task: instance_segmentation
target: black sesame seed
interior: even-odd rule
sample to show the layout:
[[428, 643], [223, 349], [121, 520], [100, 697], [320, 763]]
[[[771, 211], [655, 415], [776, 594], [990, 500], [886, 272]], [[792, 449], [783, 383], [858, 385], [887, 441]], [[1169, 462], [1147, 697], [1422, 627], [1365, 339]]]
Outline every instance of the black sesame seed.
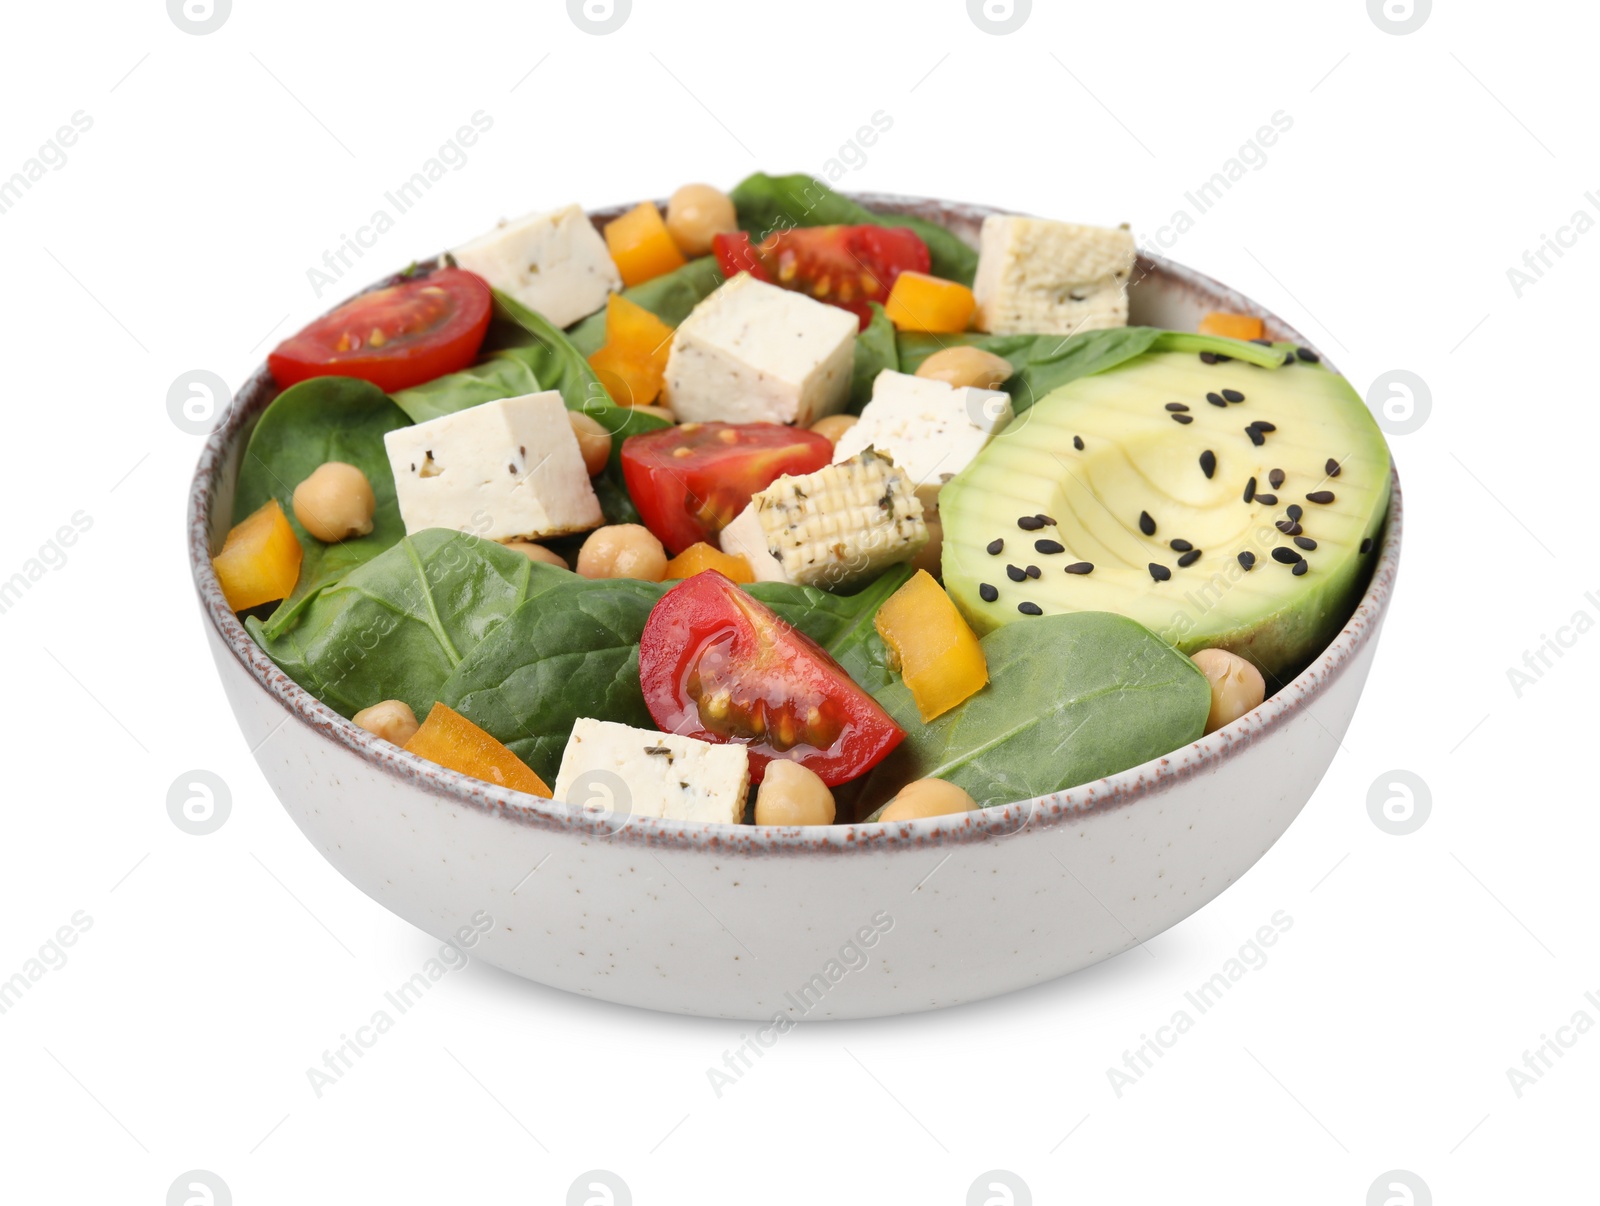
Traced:
[[1203, 351], [1198, 354], [1201, 361], [1209, 365], [1213, 365], [1218, 362], [1218, 358], [1215, 353], [1208, 351]]
[[1193, 422], [1193, 416], [1181, 413], [1173, 413], [1170, 417], [1175, 421], [1181, 424], [1186, 425]]
[[1169, 547], [1175, 551], [1180, 553], [1190, 551], [1193, 547], [1192, 543], [1186, 540], [1179, 538], [1169, 541]]
[[1248, 341], [1254, 344], [1265, 347], [1271, 347], [1273, 343], [1269, 340], [1264, 338], [1256, 338]]
[[1361, 542], [1359, 549], [1360, 554], [1366, 554], [1370, 552], [1374, 546], [1374, 542], [1372, 538], [1366, 537]]
[[1297, 534], [1294, 538], [1294, 543], [1300, 548], [1307, 551], [1314, 551], [1317, 547], [1317, 541], [1312, 538]]
[[1141, 511], [1139, 518], [1139, 526], [1142, 533], [1146, 536], [1154, 536], [1156, 529], [1156, 524], [1153, 518], [1147, 512]]
[[1241, 392], [1234, 389], [1223, 389], [1221, 393], [1224, 399], [1230, 403], [1241, 403], [1245, 400], [1245, 396]]
[[1275, 561], [1285, 564], [1294, 564], [1303, 560], [1300, 554], [1291, 548], [1282, 546], [1273, 548], [1271, 555]]
[[1232, 357], [1221, 353], [1217, 353], [1216, 358], [1218, 363], [1224, 363], [1231, 362]]
[[1018, 611], [1025, 615], [1036, 616], [1042, 615], [1042, 608], [1037, 604], [1030, 601], [1024, 601], [1018, 604]]
[[1252, 424], [1256, 429], [1265, 433], [1270, 433], [1276, 430], [1275, 424], [1264, 420], [1257, 420]]
[[1248, 504], [1256, 497], [1256, 479], [1253, 475], [1248, 481], [1243, 496], [1243, 501]]
[[1025, 572], [1028, 578], [1037, 579], [1041, 577], [1042, 571], [1037, 565], [1027, 565]]
[[1171, 579], [1171, 570], [1167, 566], [1152, 562], [1148, 564], [1148, 570], [1153, 580], [1158, 581], [1165, 581]]
[[1216, 468], [1216, 457], [1213, 450], [1204, 450], [1199, 457], [1200, 467], [1207, 478], [1212, 479]]
[[987, 583], [980, 583], [979, 588], [980, 597], [984, 602], [992, 603], [996, 601], [998, 597], [998, 591], [996, 587]]
[[1308, 562], [1302, 560], [1295, 563], [1291, 572], [1297, 576], [1303, 575], [1308, 572], [1309, 566]]
[[1278, 468], [1273, 468], [1268, 475], [1268, 479], [1271, 486], [1275, 489], [1279, 488], [1283, 485], [1286, 475], [1282, 469]]
[[1185, 553], [1179, 558], [1177, 563], [1180, 568], [1186, 568], [1194, 564], [1202, 556], [1202, 550], [1194, 549]]
[[1045, 526], [1056, 526], [1057, 521], [1052, 517], [1051, 517], [1042, 513], [1036, 516]]
[[1036, 540], [1034, 546], [1037, 552], [1044, 554], [1060, 554], [1065, 551], [1064, 546], [1058, 541], [1047, 539]]
[[1008, 577], [1015, 582], [1023, 582], [1026, 576], [1025, 571], [1019, 567], [1012, 565], [1007, 565], [1006, 570]]
[[991, 555], [998, 555], [1003, 551], [1004, 545], [1003, 539], [998, 538], [990, 542], [986, 547], [986, 551]]
[[1091, 573], [1094, 567], [1092, 563], [1083, 561], [1070, 564], [1065, 567], [1065, 572], [1069, 574], [1078, 575], [1085, 575]]
[[1342, 471], [1342, 467], [1337, 459], [1329, 458], [1325, 464], [1325, 472], [1328, 477], [1338, 477]]
[[1083, 441], [1080, 436], [1075, 435], [1073, 439], [1074, 448], [1079, 451], [1083, 451], [1085, 446]]
[[1253, 424], [1244, 429], [1251, 440], [1252, 444], [1258, 447], [1264, 445], [1265, 441], [1264, 434]]
[[1254, 554], [1247, 550], [1241, 552], [1236, 556], [1239, 563], [1247, 572], [1254, 566], [1256, 558]]
[[1308, 348], [1302, 346], [1296, 349], [1295, 354], [1300, 360], [1309, 363], [1320, 363], [1320, 358], [1315, 352]]
[[1190, 409], [1186, 404], [1179, 402], [1169, 402], [1165, 404], [1165, 409], [1169, 412], [1185, 412]]
[[1303, 509], [1297, 504], [1289, 504], [1286, 508], [1286, 513], [1289, 518], [1294, 521], [1298, 521], [1303, 517], [1304, 513]]
[[1034, 531], [1043, 527], [1045, 523], [1036, 515], [1034, 516], [1023, 516], [1018, 518], [1017, 525], [1021, 530]]
[[1278, 500], [1275, 494], [1265, 493], [1257, 493], [1254, 500], [1261, 505], [1269, 506], [1276, 506]]
[[1293, 353], [1286, 353], [1284, 357], [1283, 364], [1286, 366], [1295, 364], [1295, 357]]
[[1327, 504], [1331, 503], [1335, 500], [1335, 496], [1333, 492], [1328, 490], [1319, 490], [1308, 493], [1305, 497], [1308, 501], [1319, 504]]
[[1207, 403], [1208, 402], [1215, 406], [1225, 408], [1227, 404], [1220, 394], [1213, 392], [1209, 392], [1205, 395]]
[[1286, 535], [1297, 535], [1303, 531], [1302, 526], [1292, 520], [1284, 519], [1275, 521], [1275, 525], [1278, 530]]

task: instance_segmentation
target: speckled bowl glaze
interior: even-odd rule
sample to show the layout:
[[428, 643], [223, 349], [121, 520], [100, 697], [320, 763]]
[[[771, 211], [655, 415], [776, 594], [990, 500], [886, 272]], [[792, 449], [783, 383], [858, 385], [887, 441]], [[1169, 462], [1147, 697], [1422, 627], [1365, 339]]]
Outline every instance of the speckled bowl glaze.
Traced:
[[[1371, 582], [1349, 622], [1315, 662], [1263, 706], [1218, 733], [1111, 778], [1001, 808], [906, 823], [793, 829], [635, 819], [619, 830], [572, 807], [499, 789], [419, 759], [357, 728], [282, 675], [227, 608], [208, 560], [229, 526], [238, 461], [254, 422], [276, 393], [263, 366], [246, 384], [200, 456], [188, 508], [189, 552], [210, 648], [242, 733], [269, 783], [297, 825], [338, 871], [373, 899], [441, 941], [491, 918], [473, 954], [519, 975], [572, 992], [662, 1011], [769, 1022], [870, 1017], [939, 1008], [1002, 994], [1073, 972], [1145, 941], [1199, 909], [1247, 871], [1280, 836], [1310, 798], [1337, 750], [1365, 683], [1396, 576], [1403, 518], [1398, 481]], [[1287, 325], [1232, 289], [1163, 259], [1140, 256], [1131, 295], [1132, 322], [1190, 330], [1207, 309], [1260, 314], [1273, 337], [1305, 342]], [[987, 208], [868, 194], [858, 199], [875, 209], [931, 217], [973, 242]]]

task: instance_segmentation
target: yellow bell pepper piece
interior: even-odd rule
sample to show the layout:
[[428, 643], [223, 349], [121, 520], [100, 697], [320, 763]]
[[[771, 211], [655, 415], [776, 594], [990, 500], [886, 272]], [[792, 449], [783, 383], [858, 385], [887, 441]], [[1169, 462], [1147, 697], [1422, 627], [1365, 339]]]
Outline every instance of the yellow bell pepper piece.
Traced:
[[736, 584], [749, 584], [755, 580], [747, 559], [741, 554], [727, 554], [705, 542], [696, 542], [667, 563], [665, 580], [679, 580], [688, 578], [709, 569], [717, 570]]
[[970, 325], [976, 308], [973, 291], [961, 284], [916, 272], [902, 272], [897, 279], [885, 304], [886, 315], [898, 330], [941, 333], [961, 333]]
[[611, 255], [626, 286], [634, 286], [681, 267], [687, 262], [668, 232], [658, 208], [652, 202], [643, 202], [605, 226], [604, 235]]
[[921, 569], [881, 606], [875, 618], [876, 629], [890, 650], [925, 722], [944, 714], [982, 689], [988, 681], [986, 660], [975, 634], [934, 578]]
[[550, 799], [552, 792], [542, 779], [505, 746], [479, 727], [442, 703], [435, 703], [424, 722], [404, 747], [407, 751], [461, 773], [495, 785], [507, 787], [532, 795]]
[[1210, 312], [1202, 317], [1197, 328], [1199, 333], [1248, 341], [1263, 338], [1263, 321], [1258, 317], [1226, 312]]
[[607, 343], [589, 357], [590, 365], [618, 405], [640, 406], [652, 404], [661, 392], [674, 329], [648, 310], [614, 293], [608, 300], [606, 316]]
[[211, 562], [230, 608], [237, 612], [286, 597], [292, 593], [298, 579], [303, 555], [301, 547], [279, 502], [274, 499], [266, 503], [229, 532], [222, 549]]

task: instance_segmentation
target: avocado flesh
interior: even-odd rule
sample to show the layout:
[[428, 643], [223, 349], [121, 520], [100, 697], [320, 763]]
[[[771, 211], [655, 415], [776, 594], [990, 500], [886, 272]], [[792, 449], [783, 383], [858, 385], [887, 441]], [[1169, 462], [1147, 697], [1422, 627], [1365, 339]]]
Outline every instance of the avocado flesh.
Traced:
[[[1210, 366], [1191, 353], [1149, 353], [1109, 371], [1063, 385], [1021, 415], [941, 491], [943, 583], [978, 632], [1029, 619], [1017, 606], [1029, 601], [1046, 614], [1087, 610], [1116, 612], [1138, 621], [1184, 652], [1228, 648], [1258, 666], [1275, 689], [1311, 660], [1343, 626], [1368, 575], [1374, 552], [1360, 552], [1364, 540], [1376, 542], [1387, 509], [1392, 464], [1380, 430], [1347, 380], [1321, 366], [1302, 362], [1271, 369], [1230, 360]], [[1277, 527], [1291, 504], [1301, 507], [1300, 527], [1317, 548], [1303, 549]], [[1308, 564], [1303, 575], [1271, 556], [1274, 549], [1290, 549]], [[1202, 555], [1184, 568], [1173, 539], [1188, 541]], [[1041, 576], [1012, 582], [1007, 566], [1039, 566]], [[1258, 447], [1245, 429], [1258, 420], [1275, 425]], [[1057, 522], [1034, 531], [1020, 528], [1018, 518], [1042, 515]], [[1205, 395], [1242, 392], [1245, 401], [1214, 406]], [[1258, 493], [1276, 497], [1276, 504], [1243, 500], [1251, 476]], [[1037, 539], [1059, 541], [1064, 553], [1040, 553], [1034, 546]], [[1063, 568], [1078, 561], [1094, 564], [1088, 575], [1066, 574]], [[1170, 402], [1184, 403], [1189, 424], [1174, 421]], [[1200, 461], [1207, 449], [1216, 457], [1209, 479]], [[1141, 531], [1141, 511], [1156, 522], [1153, 536]], [[1318, 504], [1305, 496], [1331, 490], [1334, 501]], [[1171, 571], [1165, 582], [1152, 577], [1151, 562]], [[1241, 550], [1255, 554], [1247, 572], [1237, 558]], [[982, 599], [982, 584], [996, 588], [995, 602]], [[1281, 487], [1269, 484], [1274, 468], [1285, 473]], [[986, 551], [997, 537], [1005, 542], [998, 556]], [[1325, 468], [1330, 458], [1339, 463], [1337, 477]]]

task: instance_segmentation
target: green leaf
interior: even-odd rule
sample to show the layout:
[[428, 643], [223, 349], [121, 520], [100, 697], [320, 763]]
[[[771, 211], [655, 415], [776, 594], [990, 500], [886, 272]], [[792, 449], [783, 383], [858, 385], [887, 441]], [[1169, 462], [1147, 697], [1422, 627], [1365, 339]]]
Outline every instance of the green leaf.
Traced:
[[863, 799], [886, 801], [905, 784], [924, 777], [943, 778], [964, 788], [982, 806], [1000, 805], [1064, 790], [1131, 768], [1201, 738], [1211, 702], [1208, 681], [1193, 663], [1136, 622], [1110, 613], [1082, 612], [1042, 617], [1003, 626], [981, 639], [991, 681], [987, 687], [950, 713], [924, 725], [909, 691], [897, 679], [875, 693], [879, 702], [909, 733], [902, 745], [869, 774], [863, 786]]
[[977, 252], [946, 228], [924, 219], [903, 215], [874, 213], [804, 173], [779, 176], [756, 172], [733, 189], [732, 196], [741, 228], [758, 237], [797, 226], [846, 225], [872, 224], [889, 227], [899, 226], [913, 229], [929, 247], [933, 274], [971, 286], [977, 268]]
[[930, 355], [951, 346], [976, 346], [1010, 361], [1015, 373], [1002, 387], [1011, 395], [1015, 412], [1020, 413], [1055, 389], [1074, 380], [1104, 372], [1145, 353], [1155, 351], [1210, 352], [1269, 368], [1282, 367], [1283, 349], [1214, 336], [1144, 327], [1123, 327], [1077, 333], [1069, 336], [1024, 334], [992, 335], [973, 333], [949, 335], [903, 332], [896, 337], [901, 370], [911, 374]]
[[520, 553], [465, 533], [429, 528], [401, 541], [313, 597], [291, 625], [274, 637], [253, 617], [246, 626], [283, 671], [323, 702], [346, 716], [385, 699], [401, 699], [423, 718], [456, 667], [519, 606], [535, 584], [545, 584], [568, 571], [533, 562]]
[[[714, 256], [706, 256], [691, 261], [678, 269], [622, 291], [621, 296], [639, 305], [673, 327], [679, 326], [696, 305], [723, 283], [724, 278]], [[605, 313], [603, 309], [568, 328], [566, 334], [576, 349], [587, 358], [605, 344]]]
[[533, 357], [523, 349], [510, 349], [494, 353], [474, 366], [395, 393], [391, 399], [415, 423], [422, 423], [487, 402], [541, 391], [547, 387], [540, 382], [530, 361]]
[[[236, 487], [233, 522], [240, 521], [273, 498], [282, 505], [304, 554], [299, 577], [293, 593], [274, 610], [265, 628], [272, 635], [282, 631], [317, 591], [390, 547], [406, 534], [396, 500], [396, 489], [383, 440], [384, 433], [408, 425], [407, 417], [374, 385], [351, 377], [317, 377], [293, 386], [274, 400], [259, 420], [242, 457]], [[362, 470], [372, 487], [376, 504], [372, 533], [329, 545], [308, 534], [295, 516], [291, 500], [295, 487], [326, 461], [347, 462]]]
[[873, 301], [870, 305], [872, 317], [867, 328], [859, 332], [856, 338], [850, 399], [847, 409], [850, 413], [859, 415], [872, 396], [873, 383], [881, 371], [899, 369], [899, 356], [896, 341], [896, 331], [883, 306]]

